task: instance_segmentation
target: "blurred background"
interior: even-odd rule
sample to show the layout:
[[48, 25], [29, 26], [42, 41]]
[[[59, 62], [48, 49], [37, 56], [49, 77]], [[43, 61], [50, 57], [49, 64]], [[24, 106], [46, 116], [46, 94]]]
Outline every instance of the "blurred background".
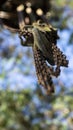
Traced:
[[[17, 33], [12, 33], [6, 29], [1, 28], [0, 26], [0, 130], [73, 130], [73, 62], [72, 58], [73, 52], [73, 1], [71, 0], [50, 0], [50, 6], [45, 7], [45, 14], [48, 18], [51, 25], [52, 25], [58, 29], [58, 34], [60, 38], [57, 42], [57, 44], [62, 51], [66, 54], [67, 58], [69, 61], [69, 67], [67, 68], [61, 68], [61, 75], [57, 78], [58, 79], [54, 78], [53, 79], [55, 86], [55, 94], [52, 96], [47, 96], [44, 91], [39, 85], [37, 81], [37, 78], [35, 70], [33, 54], [32, 49], [31, 47], [25, 47], [21, 46], [20, 41], [20, 40]], [[33, 0], [30, 2], [32, 3], [34, 1]], [[42, 7], [41, 5], [42, 10], [44, 11]], [[37, 7], [39, 6], [38, 4]], [[0, 9], [1, 11], [1, 6]]]

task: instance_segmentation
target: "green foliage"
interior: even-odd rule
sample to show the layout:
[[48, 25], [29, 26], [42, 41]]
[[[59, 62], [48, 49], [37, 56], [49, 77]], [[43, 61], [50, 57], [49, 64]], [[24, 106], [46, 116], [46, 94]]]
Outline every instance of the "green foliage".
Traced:
[[22, 128], [25, 127], [29, 127], [28, 117], [27, 116], [23, 116], [23, 112], [22, 111], [25, 107], [30, 102], [32, 98], [29, 92], [29, 90], [24, 91], [24, 90], [21, 92], [13, 92], [9, 90], [5, 90], [7, 91], [0, 91], [0, 129], [8, 129], [6, 130], [10, 129], [8, 130], [12, 129], [10, 130], [18, 129], [22, 127]]
[[[0, 92], [0, 129], [3, 130], [21, 130], [19, 129], [26, 130], [48, 130], [49, 127], [50, 129], [51, 130], [55, 129], [58, 130], [67, 130], [67, 128], [73, 125], [73, 118], [71, 114], [73, 110], [73, 103], [72, 105], [73, 100], [71, 95], [68, 94], [70, 93], [64, 94], [63, 93], [63, 92], [57, 95], [49, 96], [49, 97], [45, 95], [42, 94], [41, 90], [39, 91], [37, 87], [36, 91], [32, 91], [32, 92], [26, 89], [26, 90], [21, 91], [17, 92], [11, 91], [7, 89], [6, 91], [2, 90]], [[72, 93], [73, 95], [73, 92], [71, 92]], [[65, 119], [65, 123], [64, 121]]]

